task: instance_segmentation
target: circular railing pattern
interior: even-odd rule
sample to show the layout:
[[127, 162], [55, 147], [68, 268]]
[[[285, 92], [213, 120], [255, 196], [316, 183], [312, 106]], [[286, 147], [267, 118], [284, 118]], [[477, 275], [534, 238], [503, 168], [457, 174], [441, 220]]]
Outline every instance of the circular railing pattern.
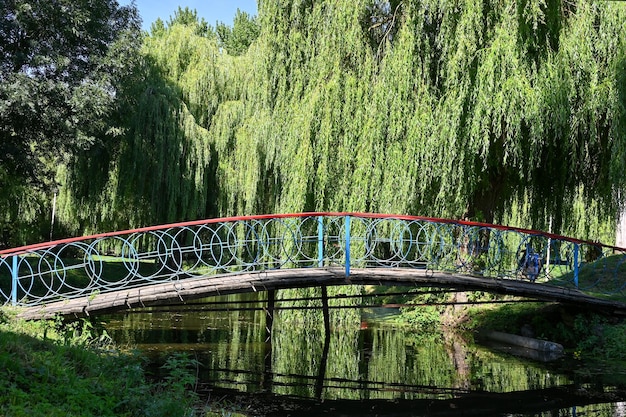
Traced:
[[504, 279], [525, 279], [536, 282], [577, 288], [593, 294], [604, 295], [623, 291], [626, 284], [626, 254], [624, 249], [528, 230], [486, 224], [409, 216], [376, 215], [352, 213], [304, 213], [288, 215], [263, 215], [191, 222], [76, 238], [8, 250], [0, 252], [0, 302], [27, 305], [35, 305], [60, 299], [86, 296], [159, 282], [222, 274], [272, 270], [286, 268], [345, 267], [348, 274], [350, 268], [384, 267], [421, 269]]

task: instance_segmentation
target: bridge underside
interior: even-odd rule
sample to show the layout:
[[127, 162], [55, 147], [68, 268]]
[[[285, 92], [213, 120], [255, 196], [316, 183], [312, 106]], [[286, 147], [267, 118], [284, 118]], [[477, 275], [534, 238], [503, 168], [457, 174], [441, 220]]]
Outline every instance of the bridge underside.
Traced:
[[175, 302], [183, 303], [192, 300], [212, 296], [283, 289], [344, 285], [411, 285], [417, 287], [437, 287], [473, 291], [482, 291], [526, 297], [544, 301], [552, 301], [566, 303], [588, 308], [596, 308], [611, 314], [626, 315], [626, 304], [614, 301], [593, 297], [576, 290], [519, 280], [460, 275], [427, 270], [378, 268], [352, 269], [348, 278], [343, 268], [312, 268], [308, 269], [289, 269], [188, 278], [82, 297], [54, 302], [43, 306], [25, 308], [19, 316], [27, 320], [49, 318], [59, 315], [63, 316], [82, 317]]

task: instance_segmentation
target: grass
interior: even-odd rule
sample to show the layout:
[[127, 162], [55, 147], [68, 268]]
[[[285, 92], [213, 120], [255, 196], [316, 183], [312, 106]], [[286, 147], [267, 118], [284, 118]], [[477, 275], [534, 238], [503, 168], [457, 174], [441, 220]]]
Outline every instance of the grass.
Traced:
[[[600, 258], [594, 261], [581, 263], [578, 273], [578, 288], [587, 294], [592, 296], [619, 301], [626, 301], [626, 297], [624, 293], [626, 289], [626, 258], [623, 253]], [[574, 271], [568, 271], [567, 273], [554, 277], [553, 281], [561, 284], [566, 283], [569, 287], [574, 287]]]
[[196, 363], [180, 355], [168, 359], [161, 379], [153, 380], [145, 371], [143, 358], [137, 354], [119, 351], [107, 344], [106, 334], [101, 334], [87, 321], [64, 323], [57, 321], [24, 322], [16, 319], [14, 311], [4, 308], [0, 312], [0, 415], [4, 417], [26, 417], [34, 416], [65, 417], [120, 417], [186, 417], [222, 415], [204, 405], [198, 406], [198, 398], [191, 388], [195, 385]]

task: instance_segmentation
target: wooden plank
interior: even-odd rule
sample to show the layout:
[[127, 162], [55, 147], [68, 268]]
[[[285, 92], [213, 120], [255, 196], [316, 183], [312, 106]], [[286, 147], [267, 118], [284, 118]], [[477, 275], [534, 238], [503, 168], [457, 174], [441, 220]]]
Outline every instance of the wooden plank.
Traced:
[[421, 269], [382, 268], [352, 269], [350, 276], [346, 278], [344, 268], [308, 268], [306, 269], [283, 269], [268, 271], [194, 277], [133, 288], [127, 288], [117, 291], [51, 303], [44, 306], [26, 308], [19, 316], [27, 319], [48, 318], [56, 315], [83, 316], [179, 301], [183, 303], [191, 300], [210, 296], [291, 288], [341, 285], [380, 284], [425, 286], [488, 291], [554, 301], [566, 302], [606, 309], [626, 315], [626, 304], [588, 296], [577, 290], [518, 280], [444, 273]]

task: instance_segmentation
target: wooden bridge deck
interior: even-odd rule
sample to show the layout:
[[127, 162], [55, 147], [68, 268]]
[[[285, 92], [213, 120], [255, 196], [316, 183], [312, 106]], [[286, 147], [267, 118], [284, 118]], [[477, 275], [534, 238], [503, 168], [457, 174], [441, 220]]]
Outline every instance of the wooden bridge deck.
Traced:
[[626, 315], [626, 304], [619, 302], [592, 297], [577, 290], [518, 280], [479, 277], [415, 269], [381, 268], [352, 269], [348, 278], [343, 268], [309, 268], [305, 269], [289, 269], [188, 278], [121, 290], [78, 298], [59, 301], [40, 306], [25, 308], [19, 316], [27, 320], [48, 318], [58, 315], [64, 316], [81, 317], [175, 302], [184, 302], [195, 299], [219, 295], [280, 289], [343, 285], [413, 285], [417, 287], [433, 287], [452, 288], [462, 290], [482, 290], [494, 293], [506, 294], [532, 298], [540, 300], [562, 302], [590, 308], [597, 308], [612, 314]]

